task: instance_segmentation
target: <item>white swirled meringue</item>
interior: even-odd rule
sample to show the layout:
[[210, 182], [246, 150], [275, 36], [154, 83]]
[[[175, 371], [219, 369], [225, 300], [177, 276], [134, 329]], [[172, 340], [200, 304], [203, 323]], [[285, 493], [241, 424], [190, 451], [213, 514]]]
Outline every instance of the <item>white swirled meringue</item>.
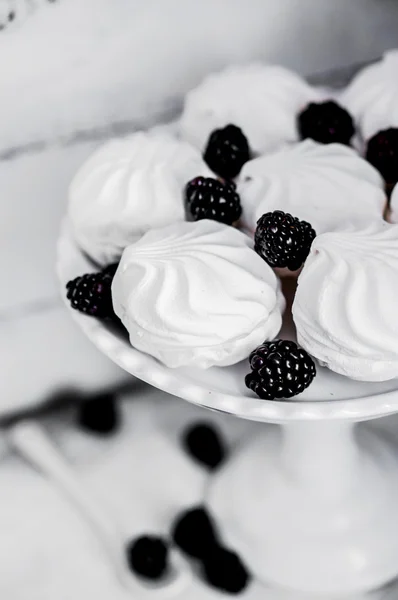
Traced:
[[297, 141], [298, 137], [296, 121], [297, 114], [311, 101], [319, 98], [319, 94], [301, 78], [283, 67], [262, 65], [256, 63], [244, 66], [232, 66], [219, 73], [211, 74], [196, 88], [187, 94], [184, 109], [180, 123], [181, 136], [199, 148], [203, 150], [212, 131], [231, 123], [241, 128], [248, 140], [251, 150], [256, 153], [267, 151], [287, 142]]
[[313, 242], [310, 254], [299, 277], [298, 287], [293, 305], [293, 314], [299, 344], [331, 370], [357, 380], [370, 381], [383, 381], [398, 377], [398, 313], [397, 308], [398, 286], [398, 226], [376, 222], [363, 229], [352, 229], [320, 235]]
[[125, 247], [137, 239], [152, 227], [160, 227], [176, 221], [182, 221], [185, 217], [183, 194], [186, 183], [197, 175], [212, 176], [197, 150], [188, 144], [164, 132], [138, 132], [128, 137], [110, 141], [97, 150], [81, 167], [71, 184], [69, 192], [69, 216], [77, 242], [98, 264], [110, 263], [120, 257]]
[[131, 344], [138, 349], [155, 357], [169, 367], [194, 366], [204, 368], [231, 365], [245, 358], [262, 341], [274, 338], [281, 326], [281, 310], [278, 283], [273, 271], [252, 249], [251, 239], [235, 229], [214, 221], [203, 220], [193, 223], [183, 222], [148, 232], [136, 243], [126, 248], [113, 281], [112, 292], [114, 309], [129, 333]]
[[356, 121], [363, 138], [367, 140], [379, 131], [392, 127], [398, 127], [398, 49], [384, 53], [382, 60], [361, 70], [342, 94], [339, 99], [342, 105], [346, 107]]
[[243, 211], [243, 220], [249, 229], [254, 230], [258, 219], [268, 211], [281, 210], [310, 223], [318, 234], [343, 227], [349, 222], [357, 223], [382, 218], [386, 200], [381, 176], [374, 168], [349, 147], [339, 144], [318, 144], [309, 138], [299, 143], [247, 162], [243, 167], [237, 183], [237, 190], [240, 195]]

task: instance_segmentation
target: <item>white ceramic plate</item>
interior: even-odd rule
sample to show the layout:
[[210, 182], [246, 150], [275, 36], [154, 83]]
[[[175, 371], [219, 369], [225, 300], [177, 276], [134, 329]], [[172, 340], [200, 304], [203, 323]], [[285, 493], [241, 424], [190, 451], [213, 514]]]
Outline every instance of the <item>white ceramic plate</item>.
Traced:
[[[247, 419], [277, 423], [295, 420], [322, 419], [346, 419], [361, 420], [393, 413], [398, 411], [398, 380], [377, 383], [357, 382], [331, 372], [327, 369], [318, 367], [317, 376], [309, 388], [302, 394], [288, 401], [267, 401], [259, 399], [245, 386], [244, 377], [249, 370], [247, 360], [231, 367], [213, 367], [207, 370], [188, 368], [169, 369], [154, 358], [135, 349], [130, 345], [127, 335], [96, 319], [69, 308], [71, 315], [85, 333], [98, 348], [113, 361], [131, 374], [157, 388], [196, 404], [212, 409], [232, 414]], [[93, 270], [92, 264], [76, 245], [70, 230], [69, 224], [66, 220], [62, 227], [58, 243], [57, 271], [66, 305], [65, 283], [69, 280], [82, 274]]]

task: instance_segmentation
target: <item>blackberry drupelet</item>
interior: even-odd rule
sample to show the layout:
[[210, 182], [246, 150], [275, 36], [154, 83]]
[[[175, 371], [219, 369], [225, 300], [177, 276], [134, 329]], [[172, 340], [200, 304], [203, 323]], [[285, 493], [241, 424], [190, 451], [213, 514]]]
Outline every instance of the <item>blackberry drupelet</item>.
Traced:
[[114, 318], [114, 314], [111, 293], [112, 276], [108, 273], [96, 273], [86, 274], [69, 281], [67, 285], [67, 297], [70, 301], [72, 308], [89, 315], [97, 317], [101, 319]]
[[215, 130], [210, 135], [204, 154], [204, 159], [211, 170], [224, 179], [232, 179], [238, 175], [242, 167], [250, 158], [250, 154], [249, 145], [246, 137], [240, 128], [232, 124], [230, 124], [223, 128]]
[[197, 423], [186, 430], [183, 435], [183, 445], [189, 454], [199, 462], [205, 465], [211, 469], [214, 469], [220, 465], [224, 458], [225, 452], [222, 441], [216, 429], [208, 423]]
[[389, 184], [394, 184], [398, 182], [398, 128], [390, 128], [385, 130], [380, 131], [376, 134], [368, 141], [366, 155], [367, 161], [373, 165], [381, 174], [385, 181]]
[[168, 546], [160, 537], [152, 536], [143, 536], [131, 541], [127, 548], [127, 558], [129, 566], [133, 572], [147, 579], [156, 580], [160, 579], [167, 571], [168, 563]]
[[239, 219], [242, 212], [239, 195], [235, 192], [235, 185], [232, 183], [223, 183], [215, 179], [202, 177], [195, 178], [188, 183], [186, 187], [186, 197], [187, 205], [195, 221], [203, 219], [208, 219], [231, 225]]
[[294, 271], [301, 267], [305, 261], [309, 253], [311, 245], [316, 235], [310, 224], [282, 211], [273, 211], [265, 214], [258, 220], [255, 235], [255, 251], [272, 267], [288, 268], [289, 270]]
[[218, 544], [213, 524], [206, 510], [202, 507], [197, 507], [178, 515], [173, 527], [172, 536], [175, 544], [185, 553], [191, 557], [201, 559], [205, 557], [213, 547]]
[[323, 144], [338, 143], [349, 145], [352, 138], [355, 132], [354, 123], [350, 114], [342, 107], [334, 101], [330, 100], [319, 103], [311, 103], [298, 115], [298, 128], [301, 139], [310, 138]]
[[85, 430], [93, 433], [102, 434], [109, 434], [114, 432], [118, 429], [119, 423], [119, 417], [115, 395], [108, 393], [104, 393], [98, 394], [88, 399], [81, 402], [78, 406], [78, 414], [77, 419], [80, 426]]
[[270, 342], [266, 342], [252, 352], [249, 359], [252, 372], [245, 377], [246, 386], [256, 393], [262, 399], [271, 400], [292, 397], [301, 393], [310, 385], [316, 375], [315, 363], [305, 350], [299, 347], [293, 341], [278, 340]]
[[215, 588], [219, 589], [231, 594], [237, 594], [243, 591], [247, 586], [250, 581], [250, 576], [237, 554], [219, 546], [214, 546], [202, 561], [202, 570], [204, 578], [208, 584]]

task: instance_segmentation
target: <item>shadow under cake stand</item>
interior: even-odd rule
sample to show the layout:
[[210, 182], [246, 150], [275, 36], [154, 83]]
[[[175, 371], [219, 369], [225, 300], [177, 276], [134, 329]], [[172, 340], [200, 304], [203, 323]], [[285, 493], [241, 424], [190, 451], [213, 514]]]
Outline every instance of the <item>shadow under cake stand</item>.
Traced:
[[[205, 408], [276, 426], [268, 426], [235, 450], [223, 468], [211, 478], [205, 500], [219, 527], [225, 543], [236, 549], [255, 576], [262, 582], [297, 592], [335, 595], [367, 592], [382, 586], [398, 576], [398, 447], [384, 435], [362, 422], [398, 412], [398, 380], [376, 383], [354, 382], [320, 367], [311, 387], [297, 398], [289, 401], [266, 401], [253, 397], [243, 382], [248, 366], [246, 361], [232, 367], [203, 370], [191, 368], [169, 369], [151, 357], [132, 348], [126, 336], [97, 320], [70, 309], [71, 315], [84, 332], [103, 353], [129, 373], [162, 390]], [[66, 281], [93, 269], [92, 265], [76, 246], [66, 222], [59, 237], [57, 270], [63, 289]]]

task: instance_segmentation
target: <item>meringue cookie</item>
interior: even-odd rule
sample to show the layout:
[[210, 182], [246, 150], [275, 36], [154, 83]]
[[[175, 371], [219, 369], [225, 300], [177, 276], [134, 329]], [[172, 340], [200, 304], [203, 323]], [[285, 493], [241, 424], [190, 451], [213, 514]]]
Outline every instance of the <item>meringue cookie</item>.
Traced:
[[212, 131], [231, 123], [241, 128], [248, 140], [252, 152], [259, 153], [271, 150], [284, 143], [298, 140], [298, 135], [296, 118], [301, 109], [312, 100], [319, 99], [319, 93], [312, 88], [299, 76], [282, 67], [253, 64], [244, 66], [232, 66], [219, 73], [210, 75], [196, 88], [186, 95], [184, 110], [180, 122], [180, 135], [203, 151]]
[[292, 310], [297, 332], [298, 343], [311, 354], [331, 370], [357, 380], [368, 381], [383, 381], [398, 377], [398, 313], [397, 308], [398, 286], [398, 227], [384, 222], [376, 222], [363, 229], [352, 229], [320, 235], [313, 242], [310, 254], [299, 277], [297, 290]]
[[136, 243], [126, 248], [113, 281], [112, 290], [114, 310], [129, 332], [131, 344], [138, 349], [155, 357], [169, 367], [194, 366], [204, 368], [231, 365], [247, 357], [258, 344], [275, 337], [281, 326], [281, 311], [277, 278], [269, 266], [253, 251], [250, 238], [233, 228], [210, 220], [203, 220], [193, 223], [183, 222], [148, 232]]
[[367, 140], [379, 131], [392, 127], [398, 127], [398, 82], [397, 78], [398, 66], [398, 49], [384, 53], [382, 60], [361, 70], [351, 83], [341, 95], [339, 100], [349, 111], [357, 123], [363, 138]]
[[146, 231], [153, 227], [160, 227], [185, 218], [183, 192], [187, 182], [198, 175], [211, 176], [211, 172], [205, 164], [197, 150], [188, 144], [164, 132], [138, 132], [126, 138], [110, 141], [97, 150], [81, 167], [71, 184], [69, 192], [69, 215], [76, 240], [83, 250], [100, 265], [107, 264], [119, 259], [125, 247], [142, 236]]
[[359, 223], [382, 218], [386, 200], [383, 181], [378, 171], [349, 147], [339, 144], [322, 145], [308, 139], [299, 143], [250, 161], [244, 165], [237, 183], [237, 190], [241, 198], [244, 225], [251, 230], [255, 229], [257, 221], [265, 212], [281, 210], [310, 223], [318, 234], [346, 226], [347, 222]]

